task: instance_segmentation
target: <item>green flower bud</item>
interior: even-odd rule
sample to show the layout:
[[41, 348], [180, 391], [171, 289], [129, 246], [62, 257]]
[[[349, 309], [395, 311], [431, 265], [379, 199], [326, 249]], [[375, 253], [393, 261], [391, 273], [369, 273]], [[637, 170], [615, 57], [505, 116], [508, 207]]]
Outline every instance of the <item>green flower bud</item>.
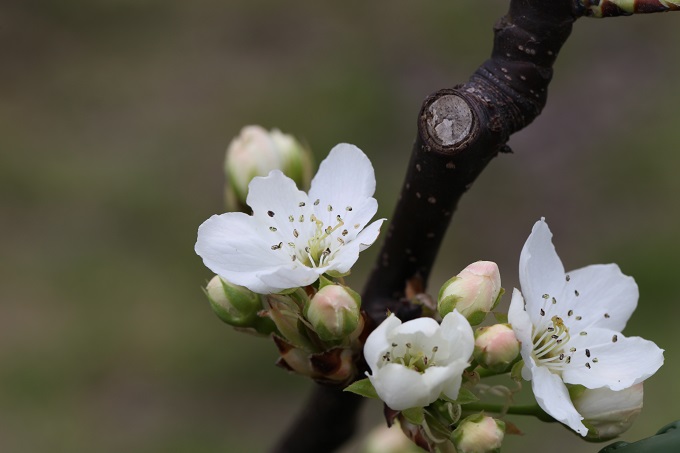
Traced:
[[257, 176], [267, 176], [270, 171], [277, 169], [295, 181], [299, 189], [305, 190], [309, 185], [311, 180], [312, 160], [311, 152], [293, 137], [282, 133], [275, 128], [270, 132], [259, 126], [245, 126], [239, 136], [233, 139], [226, 151], [225, 166], [225, 171], [228, 181], [226, 196], [227, 204], [230, 210], [241, 210], [245, 205], [250, 181]]
[[259, 316], [259, 314], [263, 307], [260, 296], [244, 287], [230, 283], [217, 275], [210, 280], [205, 290], [208, 299], [213, 310], [221, 320], [230, 325], [242, 328], [253, 328], [257, 333], [266, 334], [271, 333], [274, 329], [274, 325], [269, 321]]
[[471, 325], [476, 325], [482, 322], [488, 312], [492, 310], [497, 303], [502, 290], [499, 271], [496, 263], [488, 261], [479, 261], [469, 265], [456, 276], [447, 281], [440, 290], [438, 300], [438, 311], [442, 317], [456, 309], [467, 318]]
[[501, 447], [505, 432], [505, 422], [480, 414], [475, 414], [468, 417], [460, 423], [451, 436], [458, 453], [476, 453], [499, 452]]
[[305, 316], [322, 341], [333, 341], [342, 340], [346, 338], [357, 329], [361, 317], [360, 310], [361, 300], [359, 295], [348, 287], [341, 285], [329, 284], [321, 288], [312, 298], [305, 307]]
[[517, 361], [520, 356], [520, 344], [515, 335], [514, 331], [506, 324], [494, 324], [496, 325], [478, 328], [475, 333], [475, 345], [473, 355], [474, 359], [483, 367], [495, 372], [500, 373], [508, 371], [513, 364]]

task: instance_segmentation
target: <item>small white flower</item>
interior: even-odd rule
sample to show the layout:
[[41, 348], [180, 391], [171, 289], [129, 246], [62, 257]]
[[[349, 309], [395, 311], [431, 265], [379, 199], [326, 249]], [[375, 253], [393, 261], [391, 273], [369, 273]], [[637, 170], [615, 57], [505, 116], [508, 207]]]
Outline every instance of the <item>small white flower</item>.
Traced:
[[391, 315], [376, 328], [367, 338], [364, 348], [364, 355], [373, 374], [367, 374], [378, 395], [391, 409], [402, 410], [414, 407], [424, 407], [435, 401], [442, 393], [452, 399], [456, 399], [461, 385], [463, 371], [468, 367], [474, 344], [473, 331], [465, 317], [454, 310], [445, 316], [441, 324], [430, 318], [419, 318], [403, 323], [395, 316]]
[[523, 377], [532, 381], [532, 389], [538, 403], [548, 414], [584, 436], [589, 432], [582, 422], [583, 417], [574, 407], [565, 384], [578, 384], [590, 389], [605, 387], [615, 391], [625, 389], [642, 381], [654, 374], [663, 363], [663, 351], [652, 342], [638, 337], [626, 337], [620, 334], [637, 305], [638, 289], [633, 278], [623, 275], [617, 265], [593, 265], [566, 273], [551, 241], [552, 235], [544, 219], [536, 223], [521, 253], [519, 270], [522, 293], [515, 288], [509, 311], [509, 320], [522, 346], [521, 355], [524, 360]]
[[308, 194], [298, 190], [294, 182], [278, 170], [271, 171], [267, 177], [254, 177], [249, 186], [247, 203], [253, 210], [252, 216], [235, 212], [212, 216], [199, 227], [195, 250], [208, 268], [225, 279], [261, 294], [274, 293], [287, 289], [312, 284], [323, 273], [339, 275], [348, 273], [362, 251], [371, 245], [377, 238], [383, 218], [367, 225], [377, 210], [377, 202], [372, 196], [375, 190], [375, 175], [370, 161], [359, 148], [348, 144], [338, 144], [321, 164]]

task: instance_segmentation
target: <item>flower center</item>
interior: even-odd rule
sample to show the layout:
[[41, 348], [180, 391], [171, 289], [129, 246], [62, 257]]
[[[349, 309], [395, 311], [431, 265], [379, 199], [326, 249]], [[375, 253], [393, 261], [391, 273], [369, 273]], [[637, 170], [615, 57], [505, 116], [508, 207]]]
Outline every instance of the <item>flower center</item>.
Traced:
[[[334, 215], [335, 222], [326, 224], [313, 213], [307, 216], [304, 211], [301, 213], [288, 215], [288, 221], [292, 230], [284, 229], [292, 233], [292, 238], [278, 229], [279, 225], [269, 225], [269, 230], [277, 235], [279, 241], [271, 246], [271, 251], [278, 251], [282, 250], [290, 256], [292, 261], [299, 261], [302, 265], [313, 268], [326, 266], [345, 243], [349, 231], [345, 226], [345, 222], [340, 214]], [[271, 210], [266, 213], [273, 219], [277, 214]], [[329, 204], [326, 208], [329, 213], [333, 213], [333, 206]], [[298, 208], [306, 207], [306, 202], [300, 202]], [[357, 223], [352, 227], [356, 230], [360, 229], [361, 225]], [[350, 206], [346, 206], [345, 211], [349, 212], [354, 209]], [[317, 199], [313, 206], [318, 206], [321, 200]], [[308, 225], [311, 221], [313, 226]]]
[[324, 229], [324, 223], [312, 214], [309, 219], [316, 224], [314, 234], [308, 239], [307, 244], [302, 250], [296, 250], [296, 256], [302, 264], [312, 268], [321, 267], [329, 261], [342, 244], [344, 246], [344, 241], [341, 237], [337, 237], [339, 246], [332, 243], [331, 237], [332, 233], [345, 225], [340, 215], [336, 216], [337, 223], [333, 226], [328, 226]]
[[559, 316], [553, 316], [547, 324], [535, 327], [533, 335], [533, 349], [532, 356], [538, 365], [546, 366], [553, 372], [558, 373], [565, 369], [565, 366], [571, 362], [571, 354], [573, 351], [569, 350], [570, 353], [565, 353], [567, 345], [570, 339], [569, 330], [562, 320]]
[[402, 346], [397, 343], [392, 343], [392, 349], [386, 352], [382, 357], [383, 363], [397, 363], [414, 370], [420, 373], [424, 373], [427, 368], [436, 365], [435, 360], [436, 353], [439, 348], [435, 345], [431, 350], [431, 355], [426, 354], [417, 344], [415, 348], [412, 343], [407, 342]]

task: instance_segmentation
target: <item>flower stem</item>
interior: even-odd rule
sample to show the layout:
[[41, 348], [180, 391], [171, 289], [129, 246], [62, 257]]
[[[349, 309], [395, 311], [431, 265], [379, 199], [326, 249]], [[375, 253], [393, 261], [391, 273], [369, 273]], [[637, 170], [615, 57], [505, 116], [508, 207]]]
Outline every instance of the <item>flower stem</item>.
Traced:
[[526, 415], [533, 416], [544, 422], [557, 422], [536, 404], [522, 405], [515, 405], [507, 406], [500, 404], [477, 403], [463, 404], [463, 410], [467, 412], [473, 412], [482, 411], [503, 414]]

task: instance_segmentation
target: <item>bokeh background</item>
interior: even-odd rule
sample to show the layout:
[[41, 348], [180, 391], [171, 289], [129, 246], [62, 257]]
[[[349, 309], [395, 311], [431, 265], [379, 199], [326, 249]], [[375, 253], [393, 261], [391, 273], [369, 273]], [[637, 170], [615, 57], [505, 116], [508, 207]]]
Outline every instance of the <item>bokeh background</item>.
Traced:
[[[429, 93], [465, 80], [491, 50], [491, 26], [507, 9], [506, 0], [343, 1], [179, 0], [4, 0], [0, 8], [0, 449], [6, 453], [79, 452], [265, 452], [298, 410], [311, 384], [274, 367], [275, 353], [271, 342], [237, 333], [214, 317], [200, 289], [211, 276], [193, 251], [197, 227], [206, 217], [223, 211], [223, 152], [242, 126], [255, 123], [293, 133], [309, 142], [319, 160], [339, 141], [357, 144], [372, 158], [376, 170], [381, 216], [390, 217], [406, 167], [421, 101]], [[535, 220], [545, 215], [555, 235], [555, 243], [568, 269], [592, 263], [616, 262], [640, 283], [640, 305], [625, 333], [651, 339], [666, 349], [666, 365], [646, 384], [646, 409], [624, 440], [637, 440], [680, 417], [679, 358], [680, 152], [680, 13], [640, 17], [578, 21], [558, 61], [547, 108], [534, 124], [511, 139], [514, 154], [497, 157], [460, 204], [431, 280], [431, 291], [470, 262], [487, 258], [499, 262], [506, 288], [516, 287], [519, 251]], [[512, 418], [527, 435], [507, 438], [505, 451], [590, 452], [603, 447], [585, 443], [561, 427]], [[375, 246], [364, 253], [349, 282], [360, 288], [379, 249]], [[380, 422], [377, 402], [369, 402], [363, 419], [367, 428]]]

